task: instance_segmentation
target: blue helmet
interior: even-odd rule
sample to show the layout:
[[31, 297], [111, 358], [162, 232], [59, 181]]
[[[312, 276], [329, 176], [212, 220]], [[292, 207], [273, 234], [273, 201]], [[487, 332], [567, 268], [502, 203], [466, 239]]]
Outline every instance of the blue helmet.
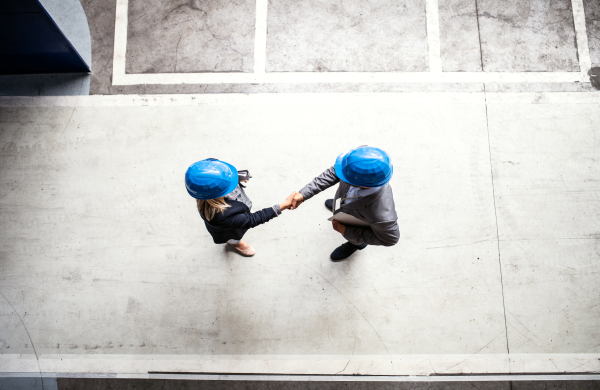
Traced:
[[335, 172], [338, 178], [352, 185], [362, 187], [378, 187], [384, 185], [391, 179], [393, 172], [393, 166], [389, 155], [381, 149], [367, 146], [361, 146], [341, 155], [337, 157], [335, 165]]
[[205, 159], [192, 164], [187, 170], [185, 176], [185, 183], [187, 191], [193, 198], [200, 199], [215, 199], [226, 195], [233, 191], [238, 185], [238, 173], [235, 167], [225, 162], [214, 159]]

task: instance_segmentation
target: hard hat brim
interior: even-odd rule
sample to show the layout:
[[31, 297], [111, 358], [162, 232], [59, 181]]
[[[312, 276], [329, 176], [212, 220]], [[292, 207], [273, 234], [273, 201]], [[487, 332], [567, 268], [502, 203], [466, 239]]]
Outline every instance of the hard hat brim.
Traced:
[[335, 167], [335, 172], [339, 179], [351, 185], [361, 187], [378, 187], [382, 186], [390, 181], [393, 174], [393, 164], [390, 165], [390, 172], [388, 176], [383, 180], [377, 183], [366, 185], [362, 183], [355, 182], [347, 178], [344, 174], [342, 168], [342, 162], [344, 158], [349, 152], [347, 152], [339, 155], [336, 160], [334, 167]]

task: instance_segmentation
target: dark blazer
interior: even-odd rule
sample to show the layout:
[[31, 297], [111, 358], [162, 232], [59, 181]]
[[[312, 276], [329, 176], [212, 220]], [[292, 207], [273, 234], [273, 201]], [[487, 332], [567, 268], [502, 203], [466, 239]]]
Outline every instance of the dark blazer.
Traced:
[[251, 213], [249, 208], [243, 203], [238, 201], [225, 199], [231, 207], [227, 208], [223, 213], [217, 211], [211, 221], [207, 221], [202, 217], [205, 223], [206, 228], [212, 236], [215, 243], [218, 244], [226, 243], [229, 239], [240, 240], [248, 229], [252, 228], [267, 222], [277, 216], [274, 209], [270, 207]]
[[[400, 236], [392, 190], [388, 182], [379, 191], [350, 203], [340, 205], [342, 211], [368, 223], [370, 228], [346, 226], [344, 237], [350, 242], [357, 245], [364, 244], [373, 245], [392, 246], [398, 243]], [[306, 200], [339, 182], [339, 186], [334, 197], [334, 204], [337, 199], [346, 197], [351, 185], [340, 180], [335, 173], [335, 169], [333, 165], [299, 191]]]

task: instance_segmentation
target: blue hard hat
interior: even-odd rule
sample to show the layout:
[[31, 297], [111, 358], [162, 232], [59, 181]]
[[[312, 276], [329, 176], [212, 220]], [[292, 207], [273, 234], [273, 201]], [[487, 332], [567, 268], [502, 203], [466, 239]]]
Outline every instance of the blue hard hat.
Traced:
[[393, 172], [393, 166], [389, 155], [381, 149], [367, 146], [361, 146], [341, 155], [337, 157], [335, 165], [335, 172], [338, 178], [352, 185], [362, 187], [378, 187], [384, 185], [391, 179]]
[[237, 169], [233, 166], [225, 162], [215, 159], [206, 159], [193, 163], [187, 170], [185, 176], [185, 183], [188, 193], [193, 197], [197, 199], [215, 199], [226, 195], [233, 191], [237, 186], [239, 181]]

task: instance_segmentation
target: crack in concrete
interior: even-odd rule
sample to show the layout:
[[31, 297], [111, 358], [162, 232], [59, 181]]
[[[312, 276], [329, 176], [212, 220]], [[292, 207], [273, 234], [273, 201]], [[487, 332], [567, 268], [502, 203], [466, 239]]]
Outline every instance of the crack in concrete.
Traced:
[[[377, 331], [374, 327], [362, 312], [355, 306], [353, 302], [348, 299], [340, 290], [322, 275], [318, 272], [307, 265], [305, 263], [304, 265], [318, 275], [336, 290], [345, 300], [351, 304], [354, 308], [363, 318], [369, 325], [377, 336], [384, 347], [389, 357], [392, 357], [386, 345]], [[392, 361], [390, 362], [395, 376], [395, 368]]]
[[21, 317], [16, 310], [12, 304], [0, 290], [0, 294], [12, 309], [15, 314], [18, 318], [22, 325], [29, 339], [36, 358], [36, 360], [38, 367], [42, 389], [43, 390], [44, 390], [44, 385], [38, 354], [35, 348], [35, 346], [27, 328], [24, 323]]
[[487, 94], [486, 89], [484, 83], [484, 93], [486, 116], [486, 127], [488, 135], [488, 146], [492, 187], [496, 228], [497, 244], [500, 278], [502, 297], [504, 320], [506, 339], [507, 354], [510, 354], [507, 327], [507, 323], [504, 290], [501, 259], [499, 233], [495, 189], [492, 158], [489, 125], [489, 120], [487, 100]]

